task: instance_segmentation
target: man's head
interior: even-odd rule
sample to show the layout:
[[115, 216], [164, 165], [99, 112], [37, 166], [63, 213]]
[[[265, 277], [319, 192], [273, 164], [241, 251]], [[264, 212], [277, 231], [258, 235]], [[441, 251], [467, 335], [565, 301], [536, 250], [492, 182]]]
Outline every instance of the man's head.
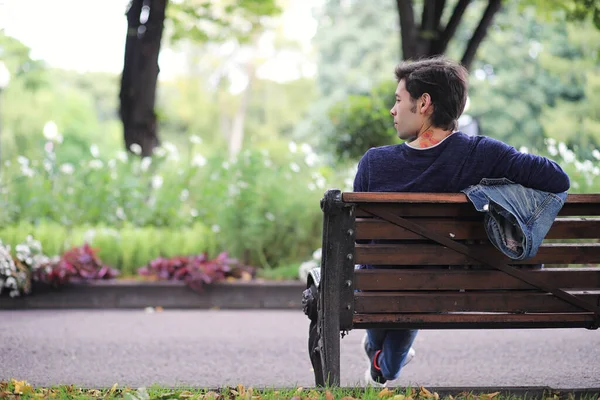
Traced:
[[450, 131], [457, 129], [457, 121], [464, 109], [466, 103], [468, 86], [467, 82], [468, 76], [467, 70], [463, 66], [441, 56], [412, 62], [408, 61], [400, 64], [395, 68], [395, 73], [398, 83], [396, 91], [396, 101], [390, 112], [394, 119], [394, 125], [400, 138], [405, 140], [416, 137], [422, 131], [429, 128], [437, 128]]

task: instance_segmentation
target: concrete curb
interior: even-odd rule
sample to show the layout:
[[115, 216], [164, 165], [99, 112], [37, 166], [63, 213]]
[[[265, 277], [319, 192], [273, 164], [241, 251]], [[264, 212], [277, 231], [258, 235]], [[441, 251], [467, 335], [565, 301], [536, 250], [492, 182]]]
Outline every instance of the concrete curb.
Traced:
[[306, 285], [298, 281], [248, 281], [222, 282], [205, 286], [202, 293], [192, 290], [182, 282], [174, 281], [158, 281], [154, 282], [127, 280], [95, 281], [76, 283], [57, 289], [45, 286], [35, 287], [30, 295], [13, 298], [4, 296], [0, 297], [0, 310], [45, 309], [135, 309], [160, 306], [166, 309], [301, 309], [301, 295]]

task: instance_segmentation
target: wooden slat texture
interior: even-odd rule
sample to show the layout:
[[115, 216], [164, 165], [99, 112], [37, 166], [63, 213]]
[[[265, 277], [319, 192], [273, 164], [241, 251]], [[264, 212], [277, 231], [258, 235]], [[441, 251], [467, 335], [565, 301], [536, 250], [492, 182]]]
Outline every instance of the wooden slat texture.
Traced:
[[[397, 269], [391, 270], [373, 269], [367, 270], [355, 270], [355, 289], [365, 291], [391, 291], [396, 290], [413, 291], [424, 290], [428, 291], [443, 290], [526, 290], [536, 288], [501, 271], [494, 270], [456, 269]], [[557, 287], [563, 289], [593, 289], [600, 290], [600, 267], [594, 268], [557, 268], [527, 271], [538, 280], [549, 286]]]
[[[355, 292], [355, 313], [361, 314], [386, 313], [433, 313], [456, 312], [524, 312], [539, 313], [548, 312], [552, 313], [581, 312], [585, 311], [550, 294], [528, 291], [492, 292], [481, 291], [477, 292]], [[595, 305], [599, 304], [600, 296], [600, 291], [578, 292], [572, 291], [571, 294]]]
[[[468, 203], [467, 196], [461, 193], [401, 193], [383, 192], [345, 192], [341, 194], [343, 202], [362, 203], [375, 203], [379, 202], [383, 203], [387, 202], [398, 203], [396, 202], [415, 203]], [[577, 204], [600, 205], [600, 193], [598, 194], [569, 194], [564, 205]]]
[[[355, 248], [355, 263], [360, 264], [391, 265], [447, 265], [470, 265], [477, 264], [463, 254], [437, 244], [378, 244], [374, 245], [362, 244], [357, 244]], [[524, 261], [514, 261], [505, 256], [491, 245], [472, 245], [469, 246], [487, 254], [497, 254], [497, 260], [510, 264], [534, 264], [538, 263], [551, 264], [595, 264], [600, 263], [600, 244], [594, 243], [578, 243], [576, 244], [545, 244], [540, 247], [536, 256]]]
[[462, 314], [355, 314], [353, 318], [354, 329], [381, 328], [392, 328], [400, 329], [404, 328], [417, 329], [487, 329], [510, 328], [518, 329], [527, 328], [567, 328], [589, 327], [593, 325], [594, 318], [592, 313], [574, 313], [570, 314], [560, 313], [534, 314], [508, 314], [474, 313]]
[[[447, 218], [421, 218], [413, 221], [426, 229], [459, 240], [469, 239], [478, 240], [488, 239], [483, 224], [483, 219], [463, 220]], [[361, 240], [370, 239], [403, 240], [424, 239], [419, 235], [386, 221], [375, 218], [357, 218], [356, 223], [356, 239]], [[550, 239], [587, 238], [600, 238], [600, 218], [560, 218], [555, 221], [546, 238]]]

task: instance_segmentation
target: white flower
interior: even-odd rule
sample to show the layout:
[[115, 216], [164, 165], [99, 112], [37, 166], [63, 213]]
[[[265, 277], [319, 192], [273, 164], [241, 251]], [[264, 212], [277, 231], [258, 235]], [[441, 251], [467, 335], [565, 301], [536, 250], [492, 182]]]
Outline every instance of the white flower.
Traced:
[[271, 160], [269, 159], [265, 159], [264, 162], [264, 166], [268, 168], [270, 168], [273, 164]]
[[222, 168], [226, 170], [228, 170], [230, 165], [229, 164], [229, 163], [225, 161], [225, 162], [222, 163]]
[[182, 202], [187, 200], [189, 197], [189, 193], [188, 189], [183, 189], [179, 197]]
[[199, 136], [195, 135], [191, 135], [190, 138], [189, 137], [191, 143], [196, 144], [200, 144], [202, 143], [202, 139]]
[[316, 154], [314, 153], [310, 153], [306, 155], [305, 159], [305, 163], [309, 166], [313, 166], [316, 162], [318, 158]]
[[296, 153], [297, 151], [297, 145], [294, 141], [290, 141], [288, 145], [289, 151], [292, 153]]
[[126, 219], [126, 215], [123, 209], [124, 208], [118, 207], [115, 214], [117, 218], [121, 220], [125, 220]]
[[274, 221], [275, 220], [275, 216], [270, 212], [268, 212], [265, 214], [265, 218], [270, 221]]
[[149, 157], [143, 157], [143, 158], [140, 164], [140, 169], [145, 172], [146, 171], [147, 171], [152, 162], [152, 159]]
[[162, 176], [158, 175], [156, 175], [152, 177], [152, 187], [155, 189], [159, 189], [163, 184], [163, 180]]
[[52, 169], [53, 165], [51, 161], [47, 160], [44, 160], [43, 162], [43, 166], [45, 170], [49, 172], [53, 170]]
[[159, 146], [154, 149], [153, 154], [158, 157], [161, 158], [165, 156], [166, 156], [167, 152], [163, 147]]
[[96, 144], [92, 144], [90, 147], [90, 151], [91, 155], [95, 158], [98, 158], [100, 154], [98, 146]]
[[58, 133], [58, 128], [55, 122], [53, 121], [47, 121], [43, 128], [43, 134], [46, 139], [51, 141], [57, 139], [59, 134]]
[[194, 209], [191, 209], [190, 211], [190, 215], [195, 218], [196, 217], [199, 215], [198, 210]]
[[162, 146], [168, 153], [178, 153], [177, 147], [173, 144], [169, 142], [164, 142]]
[[193, 158], [191, 164], [196, 167], [201, 167], [205, 165], [206, 165], [207, 161], [201, 154], [196, 154]]
[[547, 149], [548, 149], [549, 154], [552, 156], [556, 156], [558, 153], [558, 151], [555, 145], [548, 145]]
[[21, 171], [23, 176], [32, 177], [34, 176], [34, 171], [26, 165], [24, 165], [21, 167]]
[[600, 151], [598, 149], [594, 149], [592, 152], [592, 156], [598, 160], [600, 160]]
[[102, 161], [98, 159], [92, 159], [94, 160], [90, 160], [89, 164], [88, 164], [91, 169], [97, 170], [102, 169], [104, 165]]
[[29, 165], [29, 159], [23, 156], [18, 156], [17, 159], [18, 163], [23, 166], [25, 166]]
[[64, 174], [69, 175], [73, 174], [74, 170], [74, 168], [72, 164], [68, 163], [65, 163], [60, 166], [60, 171]]
[[107, 164], [110, 169], [114, 169], [116, 166], [116, 159], [110, 159], [107, 163]]
[[220, 232], [220, 226], [216, 224], [214, 224], [211, 229], [212, 229], [212, 231], [216, 233]]
[[304, 143], [301, 145], [301, 149], [303, 153], [308, 154], [309, 154], [313, 152], [312, 148], [309, 144], [305, 143]]
[[300, 169], [299, 165], [294, 162], [293, 161], [290, 165], [290, 169], [295, 172], [297, 173], [301, 170]]
[[66, 189], [66, 193], [70, 195], [71, 195], [75, 192], [74, 191], [73, 187], [69, 187]]
[[306, 281], [311, 270], [320, 266], [313, 260], [311, 260], [302, 263], [299, 268], [298, 274], [301, 281], [306, 282]]
[[312, 255], [314, 260], [321, 260], [322, 256], [322, 248], [318, 248], [320, 249], [315, 250]]
[[310, 182], [308, 185], [308, 189], [311, 191], [315, 191], [316, 189], [316, 185], [314, 183]]
[[136, 143], [132, 143], [129, 148], [131, 152], [137, 155], [141, 155], [142, 151], [142, 147], [138, 144]]
[[128, 154], [127, 153], [123, 151], [119, 151], [116, 155], [116, 158], [120, 161], [124, 163], [127, 162], [128, 158]]
[[521, 146], [519, 150], [522, 153], [528, 153], [528, 148], [524, 146]]

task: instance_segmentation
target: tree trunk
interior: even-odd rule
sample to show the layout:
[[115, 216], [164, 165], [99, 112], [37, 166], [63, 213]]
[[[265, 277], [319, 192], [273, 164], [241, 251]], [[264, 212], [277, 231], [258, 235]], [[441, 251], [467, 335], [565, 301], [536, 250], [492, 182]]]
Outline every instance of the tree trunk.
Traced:
[[158, 58], [163, 30], [166, 6], [168, 0], [132, 0], [127, 15], [128, 27], [125, 50], [124, 65], [121, 81], [120, 102], [120, 116], [123, 124], [125, 147], [130, 151], [133, 144], [141, 146], [141, 156], [151, 156], [154, 148], [159, 145], [156, 117], [154, 110], [157, 81], [159, 71]]
[[[459, 0], [456, 4], [449, 20], [445, 27], [441, 27], [441, 17], [446, 4], [446, 0], [424, 0], [423, 12], [420, 25], [415, 24], [415, 19], [412, 0], [396, 0], [399, 18], [402, 49], [402, 59], [407, 60], [413, 60], [442, 54], [446, 52], [449, 41], [453, 38], [466, 10], [472, 0]], [[478, 48], [485, 37], [488, 29], [492, 22], [494, 16], [501, 8], [502, 0], [488, 0], [488, 4], [479, 22], [468, 43], [461, 61], [466, 68], [470, 68]]]

